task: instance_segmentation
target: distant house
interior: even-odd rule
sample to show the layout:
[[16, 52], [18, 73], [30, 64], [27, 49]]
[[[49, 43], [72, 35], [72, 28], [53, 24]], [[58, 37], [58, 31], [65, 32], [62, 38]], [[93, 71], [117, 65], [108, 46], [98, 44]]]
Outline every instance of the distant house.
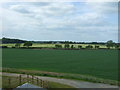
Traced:
[[62, 44], [60, 42], [56, 42], [56, 44]]

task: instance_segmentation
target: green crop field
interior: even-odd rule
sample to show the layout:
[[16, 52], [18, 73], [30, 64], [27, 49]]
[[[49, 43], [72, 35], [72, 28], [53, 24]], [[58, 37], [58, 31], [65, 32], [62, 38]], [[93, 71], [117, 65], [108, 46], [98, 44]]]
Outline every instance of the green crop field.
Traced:
[[113, 80], [117, 80], [118, 71], [117, 66], [118, 68], [118, 51], [116, 50], [45, 50], [27, 49], [3, 49], [2, 52], [2, 56], [3, 60], [2, 65], [4, 68], [13, 68], [20, 69], [44, 71], [56, 72], [63, 73], [78, 74], [94, 76], [100, 78], [108, 79]]

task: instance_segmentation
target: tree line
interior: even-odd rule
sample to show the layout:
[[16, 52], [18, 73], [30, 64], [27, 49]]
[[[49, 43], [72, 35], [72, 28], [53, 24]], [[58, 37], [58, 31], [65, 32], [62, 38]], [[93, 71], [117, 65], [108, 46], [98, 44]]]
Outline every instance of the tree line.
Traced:
[[[84, 48], [89, 49], [94, 49], [92, 48], [97, 49], [101, 48], [100, 47], [100, 45], [107, 45], [105, 46], [109, 49], [113, 48], [117, 48], [116, 49], [120, 47], [120, 44], [118, 43], [116, 43], [111, 40], [108, 41], [104, 43], [100, 44], [96, 42], [87, 43], [83, 42], [79, 43], [81, 42], [77, 43], [79, 42], [64, 41], [59, 42], [59, 44], [56, 44], [56, 41], [48, 41], [47, 40], [47, 44], [53, 44], [53, 42], [54, 42], [55, 46], [55, 48], [60, 48], [71, 49], [75, 49], [74, 43], [75, 44], [89, 44]], [[22, 43], [23, 43], [23, 47], [24, 45], [27, 49], [28, 48], [33, 45], [34, 42], [35, 44], [35, 41], [29, 41], [16, 39], [4, 38], [1, 39], [1, 40], [3, 44], [6, 43], [16, 43], [15, 46], [15, 48], [20, 48]], [[78, 45], [77, 49], [78, 48], [79, 49], [83, 49], [83, 46], [82, 45]], [[62, 45], [60, 44], [64, 44], [64, 46]], [[39, 42], [41, 41], [36, 41]], [[44, 40], [43, 42], [45, 43]], [[74, 45], [69, 45], [72, 44]]]
[[[112, 41], [113, 40], [108, 40], [110, 41], [107, 41], [106, 46], [108, 49], [114, 48], [119, 49], [120, 47], [120, 45], [119, 44]], [[73, 45], [70, 46], [69, 44], [65, 44], [64, 47], [61, 46], [63, 45], [55, 45], [56, 48], [62, 48], [70, 49], [68, 48], [75, 49], [75, 46]], [[88, 45], [84, 48], [89, 49], [94, 49], [92, 48], [96, 49], [99, 49], [101, 47], [99, 45], [95, 45], [95, 46], [88, 44], [90, 45]], [[79, 46], [76, 48], [81, 49], [84, 47], [82, 45], [77, 45]]]
[[0, 40], [3, 44], [12, 43], [25, 43], [26, 41], [25, 40], [13, 39], [3, 37], [1, 40], [0, 38]]
[[[34, 44], [30, 41], [28, 41], [24, 43], [23, 46], [26, 46], [28, 48]], [[20, 48], [21, 44], [22, 43], [16, 43], [15, 46], [16, 48]]]
[[[58, 42], [62, 44], [97, 44], [106, 45], [106, 42], [82, 42], [68, 41], [29, 41], [33, 43], [37, 43], [50, 44], [56, 44]], [[0, 39], [0, 40], [3, 44], [12, 43], [24, 43], [28, 41], [26, 40], [14, 39], [2, 37], [4, 38]]]
[[[64, 45], [60, 44], [55, 44], [55, 48], [58, 49], [62, 48], [67, 49], [76, 49], [75, 45], [65, 44]], [[120, 45], [116, 43], [111, 40], [109, 40], [108, 42], [107, 40], [106, 47], [109, 49], [114, 48], [119, 49]], [[87, 49], [98, 49], [101, 47], [98, 45], [93, 45], [95, 46], [88, 44], [88, 45], [84, 47]], [[28, 48], [34, 44], [30, 41], [28, 41], [24, 43], [23, 46], [26, 46], [24, 47]], [[15, 46], [16, 48], [20, 48], [21, 47], [21, 43], [16, 43]], [[82, 45], [78, 45], [77, 48], [78, 49], [83, 49], [83, 46]]]

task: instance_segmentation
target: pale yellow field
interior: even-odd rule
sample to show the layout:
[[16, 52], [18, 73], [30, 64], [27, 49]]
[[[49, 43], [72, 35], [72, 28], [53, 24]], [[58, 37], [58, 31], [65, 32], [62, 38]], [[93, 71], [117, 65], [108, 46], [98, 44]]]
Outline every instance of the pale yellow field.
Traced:
[[[51, 47], [49, 48], [53, 47], [54, 49], [55, 45], [56, 44], [45, 44], [33, 43], [34, 44], [30, 47]], [[74, 45], [75, 48], [78, 48], [78, 45], [80, 45], [84, 48], [89, 44], [69, 44], [71, 45], [69, 46]], [[16, 45], [14, 44], [0, 44], [0, 46], [5, 46], [12, 47]], [[102, 48], [108, 48], [104, 45], [99, 45], [101, 49]], [[64, 47], [64, 44], [59, 44], [63, 46], [61, 47]], [[96, 45], [90, 44], [94, 47]], [[21, 46], [22, 47], [24, 47], [22, 43]]]

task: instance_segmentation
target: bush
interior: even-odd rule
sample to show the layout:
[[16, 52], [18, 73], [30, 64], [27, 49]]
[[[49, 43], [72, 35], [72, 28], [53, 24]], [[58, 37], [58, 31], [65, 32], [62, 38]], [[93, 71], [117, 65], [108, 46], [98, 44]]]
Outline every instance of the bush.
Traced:
[[99, 49], [100, 46], [96, 46], [95, 44], [95, 49]]
[[65, 44], [64, 48], [68, 48], [67, 49], [71, 46], [69, 44]]
[[11, 48], [16, 48], [14, 46]]
[[56, 43], [55, 48], [62, 48], [62, 45], [57, 45]]
[[6, 46], [0, 46], [2, 48], [9, 48]]
[[82, 49], [82, 46], [80, 45], [77, 47], [80, 49]]

